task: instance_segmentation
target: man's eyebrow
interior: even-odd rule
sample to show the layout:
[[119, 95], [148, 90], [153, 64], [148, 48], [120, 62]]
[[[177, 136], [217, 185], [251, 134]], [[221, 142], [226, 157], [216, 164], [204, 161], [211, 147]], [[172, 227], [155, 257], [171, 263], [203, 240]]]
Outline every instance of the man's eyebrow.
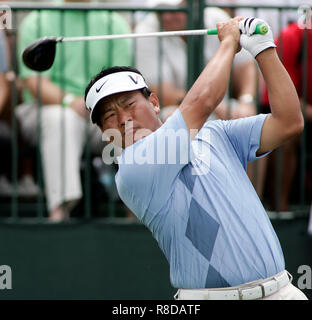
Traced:
[[[115, 108], [107, 103], [106, 105], [101, 106], [101, 110], [100, 112], [102, 116], [108, 112], [115, 110], [113, 109]], [[124, 104], [134, 96], [134, 94], [130, 94], [132, 93], [125, 95], [125, 96], [120, 98], [118, 102], [118, 103], [122, 105]]]
[[107, 113], [108, 112], [112, 111], [113, 109], [113, 107], [111, 106], [107, 106], [109, 107], [104, 107], [104, 111], [103, 109], [101, 113], [103, 115]]
[[121, 98], [120, 98], [119, 102], [120, 104], [124, 104], [133, 97], [133, 94], [130, 94], [125, 96]]

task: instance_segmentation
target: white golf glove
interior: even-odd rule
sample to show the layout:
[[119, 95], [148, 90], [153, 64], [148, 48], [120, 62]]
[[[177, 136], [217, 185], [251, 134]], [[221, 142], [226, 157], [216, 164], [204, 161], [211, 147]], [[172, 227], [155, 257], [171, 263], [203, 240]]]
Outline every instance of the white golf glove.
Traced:
[[[241, 29], [240, 44], [241, 46], [248, 51], [255, 57], [260, 53], [265, 50], [269, 48], [276, 47], [274, 41], [272, 32], [270, 27], [264, 20], [256, 18], [246, 18], [238, 22], [240, 31]], [[268, 27], [268, 32], [265, 34], [254, 34], [256, 26], [260, 24], [266, 24]]]

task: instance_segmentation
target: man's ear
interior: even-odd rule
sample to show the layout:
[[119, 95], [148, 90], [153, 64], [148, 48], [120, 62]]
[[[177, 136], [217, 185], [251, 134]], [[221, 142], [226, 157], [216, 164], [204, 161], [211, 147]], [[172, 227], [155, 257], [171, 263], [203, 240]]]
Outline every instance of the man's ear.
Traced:
[[150, 97], [149, 95], [149, 100], [151, 103], [153, 107], [155, 112], [157, 113], [155, 114], [159, 114], [160, 110], [159, 101], [158, 97], [155, 93], [151, 93]]

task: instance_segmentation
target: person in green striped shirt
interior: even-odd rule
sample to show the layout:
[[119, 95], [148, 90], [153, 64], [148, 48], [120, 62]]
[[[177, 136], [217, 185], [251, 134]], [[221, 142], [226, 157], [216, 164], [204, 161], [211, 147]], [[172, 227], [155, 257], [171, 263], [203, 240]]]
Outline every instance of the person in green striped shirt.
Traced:
[[[130, 39], [68, 43], [58, 47], [54, 63], [51, 69], [40, 74], [28, 68], [23, 64], [21, 56], [24, 49], [28, 44], [43, 36], [62, 36], [69, 37], [73, 36], [129, 33], [130, 29], [126, 20], [119, 13], [100, 10], [83, 11], [79, 10], [42, 10], [41, 12], [33, 11], [24, 18], [18, 30], [18, 43], [19, 75], [23, 81], [25, 88], [23, 97], [24, 103], [18, 107], [16, 113], [20, 123], [22, 133], [28, 141], [35, 144], [40, 142], [42, 157], [42, 163], [48, 212], [51, 221], [60, 221], [69, 217], [70, 208], [82, 197], [82, 188], [80, 178], [80, 160], [87, 137], [86, 130], [90, 130], [90, 140], [91, 148], [97, 146], [97, 151], [99, 151], [101, 136], [94, 125], [87, 120], [84, 99], [84, 89], [89, 79], [97, 73], [99, 69], [115, 65], [131, 65], [133, 60], [132, 55], [132, 44]], [[43, 105], [38, 117], [39, 104]], [[40, 83], [40, 89], [38, 92], [38, 83]], [[39, 118], [40, 128], [37, 124]]]

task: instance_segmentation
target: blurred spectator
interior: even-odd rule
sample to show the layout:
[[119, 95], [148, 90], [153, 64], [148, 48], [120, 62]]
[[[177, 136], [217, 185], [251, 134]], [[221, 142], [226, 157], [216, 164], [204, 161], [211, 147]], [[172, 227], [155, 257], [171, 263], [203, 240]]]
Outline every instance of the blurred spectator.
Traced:
[[[160, 95], [162, 99], [162, 106], [173, 105], [177, 105], [183, 98], [186, 91], [187, 41], [187, 37], [168, 37], [160, 39], [156, 38], [149, 38], [137, 39], [136, 48], [136, 63], [139, 69], [146, 74], [151, 89]], [[256, 109], [253, 100], [255, 93], [255, 88], [256, 70], [254, 60], [245, 50], [236, 56], [234, 64], [234, 83], [238, 92], [237, 97], [242, 97], [235, 106], [235, 109], [231, 110], [230, 118], [252, 115], [256, 113]], [[151, 14], [147, 15], [145, 19], [136, 26], [135, 32], [139, 33], [159, 31], [162, 27], [164, 31], [170, 31], [183, 30], [187, 29], [187, 17], [185, 12], [165, 12], [160, 15]], [[217, 8], [210, 8], [205, 10], [205, 28], [215, 28], [217, 22], [229, 20], [229, 16], [222, 10]], [[219, 47], [219, 41], [217, 36], [206, 36], [205, 41], [204, 53], [205, 59], [205, 63], [210, 60]], [[223, 119], [228, 118], [226, 104], [224, 103], [215, 111], [219, 118]], [[159, 45], [159, 41], [161, 41], [161, 65], [159, 64], [160, 60], [158, 56], [160, 50]], [[159, 87], [159, 78], [162, 82]], [[183, 5], [184, 1], [180, 4]]]
[[[186, 91], [187, 71], [187, 37], [167, 37], [163, 38], [147, 38], [137, 39], [136, 46], [136, 65], [146, 76], [149, 81], [150, 88], [160, 96], [162, 107], [169, 106], [178, 105], [184, 97]], [[234, 61], [232, 79], [232, 98], [229, 97], [229, 91], [225, 98], [216, 109], [210, 119], [233, 119], [257, 114], [256, 113], [256, 106], [254, 101], [256, 90], [257, 71], [254, 59], [244, 49], [236, 55]], [[168, 31], [187, 30], [187, 17], [185, 12], [172, 12], [168, 11], [158, 15], [154, 14], [150, 14], [135, 27], [135, 33], [155, 32], [161, 30]], [[225, 21], [231, 18], [224, 10], [215, 7], [205, 8], [204, 15], [204, 20], [205, 28], [215, 28], [217, 22]], [[254, 163], [249, 163], [247, 171], [250, 178], [254, 184], [260, 197], [262, 193], [263, 177], [265, 158], [258, 160], [258, 175], [253, 174], [256, 167]], [[219, 41], [217, 36], [206, 36], [204, 39], [204, 59], [206, 63], [210, 60], [217, 50], [219, 46]], [[184, 5], [186, 1], [179, 1], [180, 5]], [[158, 4], [164, 7], [164, 4], [160, 3]], [[161, 57], [158, 56], [161, 49]]]
[[[259, 1], [243, 0], [209, 0], [210, 5], [243, 5], [247, 6], [249, 5], [256, 6], [256, 9], [240, 8], [235, 9], [231, 8], [226, 9], [227, 11], [232, 17], [237, 15], [245, 17], [250, 16], [256, 16], [263, 19], [269, 23], [273, 32], [274, 36], [278, 36], [282, 28], [284, 28], [289, 24], [296, 21], [299, 21], [302, 17], [303, 11], [298, 9], [300, 6], [304, 7], [308, 7], [308, 2], [305, 0], [264, 0]], [[283, 178], [284, 183], [281, 183], [282, 194], [280, 203], [278, 205], [274, 204], [274, 195], [276, 196], [275, 190], [269, 191], [271, 203], [271, 209], [283, 210], [283, 217], [291, 217], [292, 213], [288, 211], [288, 199], [290, 191], [290, 186], [297, 164], [297, 157], [294, 153], [294, 147], [298, 145], [299, 141], [299, 137], [283, 146], [283, 158], [288, 154], [285, 167], [290, 169], [283, 173]], [[262, 158], [260, 162], [260, 171], [263, 172], [260, 176], [260, 181], [257, 190], [259, 196], [262, 195], [265, 181], [267, 162], [269, 162], [269, 167], [271, 167], [275, 153], [273, 153], [268, 157]], [[279, 9], [257, 8], [263, 6], [271, 6], [284, 7], [284, 9], [280, 10]], [[261, 89], [264, 83], [261, 73], [259, 73], [260, 95], [262, 95]], [[263, 109], [261, 107], [261, 112], [269, 112], [268, 107]], [[296, 9], [287, 9], [287, 7], [293, 7]], [[274, 175], [270, 175], [271, 179], [272, 179]], [[268, 184], [271, 188], [272, 183]]]
[[[306, 87], [305, 108], [304, 112], [306, 121], [306, 130], [311, 126], [312, 120], [312, 29], [301, 29], [297, 23], [292, 23], [282, 30], [280, 35], [276, 38], [276, 42], [279, 55], [293, 82], [296, 88], [301, 101], [304, 102], [304, 92], [303, 88]], [[289, 200], [295, 175], [297, 169], [298, 155], [298, 149], [300, 142], [300, 138], [299, 136], [284, 144], [282, 148], [282, 165], [281, 170], [282, 174], [281, 181], [281, 193], [280, 202], [278, 205], [285, 216], [290, 215], [289, 208]], [[267, 91], [265, 91], [263, 103], [266, 107], [268, 103]], [[305, 36], [306, 34], [307, 52], [304, 52], [304, 46]], [[306, 73], [306, 83], [303, 82], [305, 71]], [[307, 60], [308, 61], [304, 62], [304, 57], [306, 56]]]
[[[281, 29], [285, 27], [290, 22], [297, 21], [298, 17], [297, 9], [287, 9], [287, 7], [298, 7], [301, 5], [305, 5], [309, 2], [306, 0], [257, 0], [259, 1], [251, 0], [207, 0], [207, 4], [216, 6], [221, 5], [225, 6], [228, 5], [234, 5], [238, 6], [242, 5], [247, 6], [249, 5], [258, 7], [255, 9], [242, 8], [234, 9], [227, 9], [227, 11], [231, 16], [235, 16], [250, 17], [255, 16], [264, 20], [267, 21], [271, 28], [274, 35], [278, 35]], [[257, 8], [262, 6], [270, 6], [285, 7], [286, 9], [280, 11], [277, 9], [263, 8]]]
[[[20, 121], [22, 133], [32, 143], [38, 143], [38, 100], [43, 104], [40, 110], [41, 148], [43, 172], [49, 217], [51, 221], [58, 221], [68, 218], [72, 207], [82, 196], [82, 188], [80, 178], [80, 161], [86, 140], [88, 129], [91, 148], [97, 146], [97, 152], [101, 152], [101, 134], [97, 128], [90, 123], [85, 110], [84, 97], [84, 89], [90, 77], [97, 73], [99, 69], [115, 65], [130, 65], [132, 61], [131, 52], [131, 43], [129, 39], [118, 40], [66, 43], [58, 46], [54, 64], [50, 70], [42, 73], [40, 78], [37, 73], [27, 68], [20, 59], [19, 61], [20, 75], [24, 82], [27, 89], [24, 98], [25, 103], [18, 107], [17, 114]], [[105, 11], [55, 11], [43, 10], [39, 12], [32, 12], [24, 19], [19, 29], [19, 57], [21, 57], [23, 49], [38, 38], [45, 36], [74, 36], [130, 33], [129, 27], [125, 20], [118, 14]], [[40, 96], [37, 94], [40, 87]], [[72, 2], [68, 0], [64, 2]]]
[[[2, 151], [5, 156], [1, 157], [0, 188], [0, 194], [4, 196], [12, 196], [13, 188], [12, 184], [8, 178], [11, 172], [11, 165], [12, 161], [11, 157], [12, 153], [11, 147], [12, 127], [12, 105], [11, 96], [12, 86], [16, 87], [16, 99], [19, 99], [20, 95], [20, 90], [19, 82], [14, 72], [11, 68], [15, 56], [11, 49], [14, 44], [14, 33], [11, 28], [11, 16], [10, 18], [7, 12], [5, 18], [2, 22], [6, 22], [6, 25], [3, 25], [0, 31], [0, 57], [1, 55], [0, 69], [0, 138], [2, 142]], [[19, 151], [19, 169], [17, 173], [20, 179], [17, 185], [17, 194], [21, 197], [35, 197], [38, 193], [38, 188], [34, 181], [32, 163], [33, 161], [31, 157], [26, 156]], [[24, 144], [20, 136], [18, 136], [18, 143], [19, 147], [23, 147]]]

